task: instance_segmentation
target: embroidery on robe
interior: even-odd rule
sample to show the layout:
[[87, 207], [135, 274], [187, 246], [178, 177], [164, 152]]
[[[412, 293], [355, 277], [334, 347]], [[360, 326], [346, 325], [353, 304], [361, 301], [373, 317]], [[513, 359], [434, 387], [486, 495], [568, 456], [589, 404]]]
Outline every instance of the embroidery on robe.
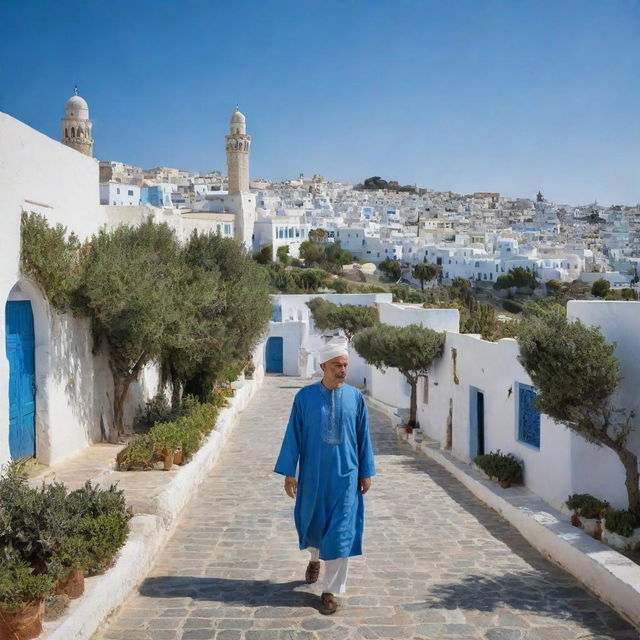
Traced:
[[342, 389], [338, 388], [329, 392], [325, 397], [322, 408], [322, 439], [325, 443], [333, 445], [338, 445], [342, 443], [343, 439], [342, 403]]

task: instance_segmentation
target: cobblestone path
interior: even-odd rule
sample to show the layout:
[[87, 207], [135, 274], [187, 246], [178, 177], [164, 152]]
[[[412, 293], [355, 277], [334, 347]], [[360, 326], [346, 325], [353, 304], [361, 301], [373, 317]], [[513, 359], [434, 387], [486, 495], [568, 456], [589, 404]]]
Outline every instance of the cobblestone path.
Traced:
[[281, 477], [271, 473], [295, 391], [307, 382], [295, 378], [269, 377], [239, 420], [213, 472], [188, 507], [161, 557], [139, 589], [98, 637], [108, 640], [340, 640], [372, 638], [527, 640], [638, 639], [638, 632], [601, 602], [582, 589], [574, 579], [541, 557], [514, 529], [484, 505], [438, 465], [400, 442], [382, 414], [370, 412], [379, 472], [365, 501], [367, 510], [363, 556], [351, 560], [348, 593], [342, 600], [344, 607], [328, 618], [318, 613], [320, 582], [312, 586], [302, 583], [308, 555], [298, 550], [292, 518], [292, 501], [283, 493]]

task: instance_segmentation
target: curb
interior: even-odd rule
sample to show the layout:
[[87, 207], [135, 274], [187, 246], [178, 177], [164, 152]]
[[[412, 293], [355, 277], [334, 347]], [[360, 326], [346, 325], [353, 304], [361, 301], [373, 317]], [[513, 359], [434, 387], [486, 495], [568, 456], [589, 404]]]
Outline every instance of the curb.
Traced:
[[229, 399], [230, 405], [220, 411], [214, 428], [190, 462], [178, 471], [167, 485], [155, 498], [157, 515], [143, 514], [135, 516], [130, 520], [130, 532], [126, 543], [119, 552], [115, 565], [104, 574], [86, 579], [84, 596], [71, 601], [65, 615], [57, 620], [45, 623], [39, 640], [90, 640], [105, 619], [125, 602], [136, 587], [143, 581], [160, 551], [172, 534], [180, 513], [212, 469], [235, 423], [235, 419], [245, 408], [262, 383], [262, 376], [256, 373], [256, 378], [235, 388], [235, 395]]
[[493, 509], [518, 530], [525, 539], [545, 557], [572, 575], [591, 592], [636, 626], [640, 626], [640, 567], [629, 559], [569, 523], [565, 514], [553, 508], [525, 487], [513, 487], [506, 490], [497, 488], [497, 484], [485, 478], [467, 464], [440, 450], [438, 443], [428, 442], [417, 443], [398, 433], [398, 437], [404, 439], [415, 449], [422, 452], [444, 468], [484, 503]]

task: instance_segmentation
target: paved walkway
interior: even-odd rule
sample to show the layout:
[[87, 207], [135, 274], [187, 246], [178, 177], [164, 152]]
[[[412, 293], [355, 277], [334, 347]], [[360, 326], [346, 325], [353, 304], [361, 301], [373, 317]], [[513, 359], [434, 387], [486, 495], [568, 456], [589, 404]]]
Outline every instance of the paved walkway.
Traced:
[[574, 579], [541, 557], [514, 529], [484, 505], [440, 467], [396, 438], [384, 415], [371, 411], [378, 474], [366, 499], [365, 556], [351, 560], [349, 590], [341, 610], [329, 618], [318, 613], [319, 587], [302, 583], [308, 555], [298, 550], [292, 518], [292, 502], [283, 492], [281, 478], [271, 472], [294, 394], [305, 382], [296, 378], [269, 377], [237, 424], [216, 467], [188, 507], [159, 561], [136, 593], [98, 637], [104, 640], [341, 640], [379, 638], [523, 640], [636, 639], [639, 632], [579, 586]]

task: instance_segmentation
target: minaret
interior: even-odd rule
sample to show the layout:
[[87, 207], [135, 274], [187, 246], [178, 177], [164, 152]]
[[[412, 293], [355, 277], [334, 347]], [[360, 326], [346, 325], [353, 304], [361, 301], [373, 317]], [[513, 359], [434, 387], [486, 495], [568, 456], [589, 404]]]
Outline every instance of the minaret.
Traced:
[[249, 155], [250, 151], [251, 137], [246, 134], [246, 119], [237, 106], [231, 118], [230, 125], [230, 134], [226, 136], [226, 143], [228, 186], [228, 191], [230, 195], [249, 192]]
[[83, 98], [78, 95], [78, 88], [76, 86], [72, 97], [65, 103], [65, 114], [61, 121], [61, 139], [62, 143], [90, 157], [93, 157], [93, 145], [94, 141], [91, 135], [92, 122], [89, 118], [89, 112], [87, 103]]

